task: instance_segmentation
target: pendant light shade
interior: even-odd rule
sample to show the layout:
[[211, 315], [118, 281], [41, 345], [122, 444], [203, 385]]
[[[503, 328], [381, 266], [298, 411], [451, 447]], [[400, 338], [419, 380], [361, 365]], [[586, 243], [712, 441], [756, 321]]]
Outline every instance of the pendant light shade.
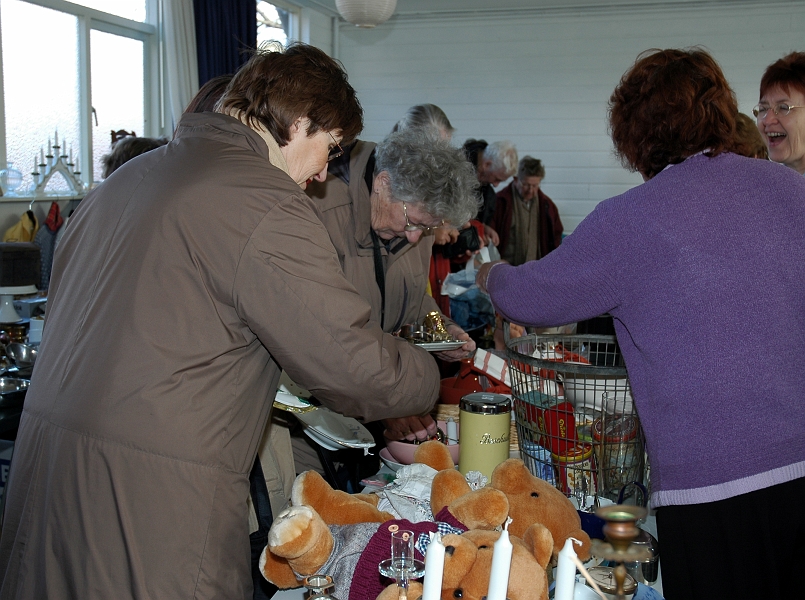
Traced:
[[374, 27], [388, 20], [392, 15], [396, 7], [397, 0], [336, 0], [336, 6], [338, 11], [345, 20], [359, 27], [370, 28]]

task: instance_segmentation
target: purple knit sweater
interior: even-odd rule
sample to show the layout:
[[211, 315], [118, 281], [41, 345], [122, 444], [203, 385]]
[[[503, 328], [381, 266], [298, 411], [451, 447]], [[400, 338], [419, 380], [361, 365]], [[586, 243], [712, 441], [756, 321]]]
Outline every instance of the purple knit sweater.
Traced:
[[651, 465], [653, 506], [700, 503], [719, 500], [805, 476], [805, 179], [790, 169], [771, 162], [724, 154], [714, 158], [698, 155], [667, 169], [644, 184], [601, 203], [556, 250], [543, 259], [517, 267], [501, 264], [491, 269], [488, 286], [495, 308], [512, 322], [537, 326], [555, 326], [609, 313], [614, 317], [617, 337], [626, 362], [636, 406], [645, 431]]

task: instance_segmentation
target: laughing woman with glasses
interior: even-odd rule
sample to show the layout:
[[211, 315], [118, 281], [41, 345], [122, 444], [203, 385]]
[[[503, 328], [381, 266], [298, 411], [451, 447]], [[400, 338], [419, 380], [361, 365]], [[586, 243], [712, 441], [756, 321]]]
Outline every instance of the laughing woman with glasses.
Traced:
[[753, 110], [759, 131], [768, 148], [770, 159], [788, 166], [801, 174], [805, 174], [805, 55], [805, 52], [792, 52], [769, 66], [762, 77], [760, 87], [760, 102]]
[[[391, 134], [379, 144], [360, 141], [345, 149], [343, 155], [329, 162], [329, 174], [325, 182], [312, 182], [306, 191], [320, 207], [323, 222], [329, 233], [341, 262], [341, 269], [372, 308], [371, 320], [377, 323], [387, 332], [396, 332], [403, 324], [421, 323], [424, 316], [439, 309], [427, 290], [434, 229], [446, 225], [464, 224], [478, 212], [477, 182], [473, 170], [460, 149], [451, 146], [449, 141], [416, 129], [404, 129]], [[394, 437], [423, 438], [436, 434], [436, 424], [428, 417], [414, 417], [385, 423]], [[456, 339], [467, 340], [460, 349], [437, 353], [441, 359], [455, 360], [467, 357], [476, 345], [460, 327], [446, 319], [448, 332]]]

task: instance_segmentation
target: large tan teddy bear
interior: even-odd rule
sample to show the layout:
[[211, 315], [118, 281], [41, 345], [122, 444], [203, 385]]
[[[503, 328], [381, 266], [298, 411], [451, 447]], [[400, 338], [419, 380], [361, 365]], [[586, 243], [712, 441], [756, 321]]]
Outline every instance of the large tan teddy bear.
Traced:
[[[514, 520], [509, 526], [514, 546], [513, 565], [529, 566], [528, 584], [523, 596], [509, 596], [510, 600], [541, 600], [547, 596], [547, 579], [545, 572], [557, 544], [561, 546], [566, 538], [556, 541], [551, 530], [562, 536], [569, 532], [585, 543], [578, 554], [589, 553], [589, 538], [581, 531], [578, 516], [570, 501], [548, 484], [531, 476], [520, 461], [507, 461], [497, 468], [492, 478], [502, 489], [490, 486], [473, 491], [455, 467], [446, 447], [438, 442], [427, 442], [417, 449], [415, 460], [431, 466], [438, 471], [431, 490], [431, 506], [437, 522], [414, 523], [390, 520], [391, 516], [376, 509], [377, 499], [371, 494], [352, 495], [332, 489], [317, 473], [301, 473], [294, 485], [291, 507], [277, 517], [269, 535], [269, 543], [260, 562], [265, 577], [281, 588], [299, 587], [302, 577], [319, 573], [332, 575], [336, 584], [336, 596], [345, 600], [375, 600], [388, 583], [377, 571], [378, 562], [388, 557], [391, 532], [400, 529], [412, 530], [422, 546], [426, 545], [430, 533], [440, 528], [449, 544], [443, 587], [445, 600], [453, 598], [451, 590], [461, 589], [461, 593], [485, 595], [491, 561], [491, 546], [500, 534], [494, 531], [510, 516]], [[510, 580], [511, 591], [524, 581], [522, 574]], [[531, 514], [540, 516], [545, 522], [526, 523]], [[424, 547], [416, 557], [424, 559]], [[537, 510], [539, 503], [547, 505]], [[512, 494], [511, 500], [504, 489]]]

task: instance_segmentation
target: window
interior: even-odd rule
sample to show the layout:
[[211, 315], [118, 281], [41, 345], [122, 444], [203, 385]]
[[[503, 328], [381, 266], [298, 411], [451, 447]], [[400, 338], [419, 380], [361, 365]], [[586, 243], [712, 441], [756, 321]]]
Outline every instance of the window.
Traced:
[[257, 0], [257, 42], [258, 46], [268, 42], [276, 41], [285, 46], [289, 40], [298, 37], [293, 31], [296, 14], [287, 8], [260, 0]]
[[[160, 130], [151, 90], [158, 87], [152, 65], [157, 49], [156, 28], [146, 20], [157, 0], [0, 0], [1, 51], [2, 71], [0, 117], [5, 119], [5, 138], [0, 140], [0, 160], [11, 162], [23, 173], [23, 182], [17, 192], [33, 190], [32, 172], [41, 155], [50, 153], [58, 138], [61, 155], [67, 156], [85, 183], [100, 179], [102, 155], [109, 152], [112, 132], [123, 129], [141, 136], [159, 135]], [[67, 182], [59, 175], [51, 179], [46, 192], [70, 191]]]

